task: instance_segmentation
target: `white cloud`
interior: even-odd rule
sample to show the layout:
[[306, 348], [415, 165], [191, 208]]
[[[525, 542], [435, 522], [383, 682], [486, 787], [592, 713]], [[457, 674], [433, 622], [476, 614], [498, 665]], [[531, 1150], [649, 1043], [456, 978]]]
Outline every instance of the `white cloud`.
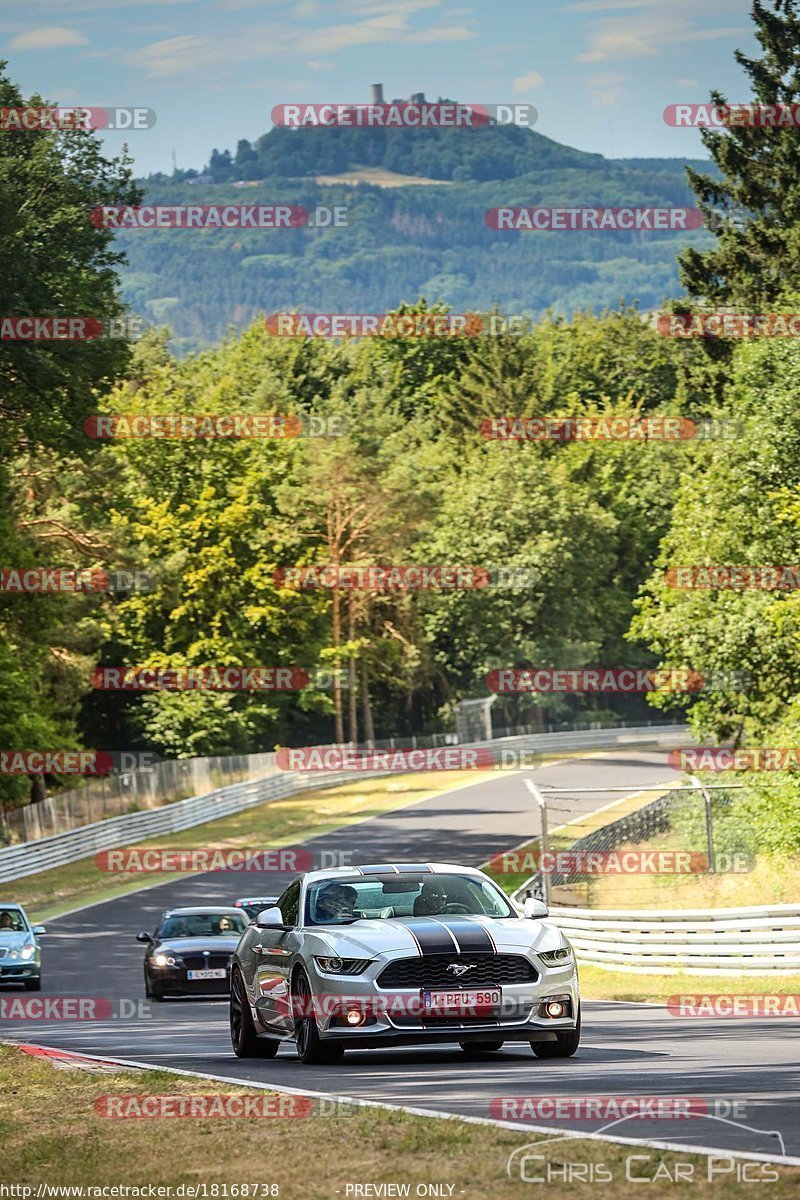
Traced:
[[405, 43], [420, 44], [448, 41], [458, 41], [470, 39], [476, 36], [474, 32], [463, 26], [440, 26], [425, 31], [407, 34], [399, 39]]
[[523, 94], [528, 91], [539, 87], [544, 81], [542, 76], [537, 72], [532, 70], [525, 75], [515, 78], [513, 82], [513, 89], [515, 94]]
[[53, 26], [31, 30], [15, 35], [8, 44], [8, 49], [16, 51], [35, 51], [70, 46], [87, 45], [87, 40], [82, 34], [75, 30], [63, 27]]
[[611, 108], [616, 106], [622, 98], [627, 77], [621, 74], [613, 73], [600, 73], [589, 78], [588, 82], [591, 101], [594, 107], [601, 108]]
[[[268, 58], [302, 57], [323, 58], [343, 49], [374, 44], [418, 44], [462, 40], [476, 36], [463, 26], [437, 27], [415, 31], [409, 30], [407, 14], [401, 11], [390, 11], [360, 21], [295, 29], [270, 22], [211, 38], [191, 34], [153, 42], [125, 54], [125, 61], [155, 77], [161, 78], [214, 68], [217, 75], [223, 66], [233, 67], [244, 62]], [[431, 0], [407, 0], [407, 7], [429, 5]]]
[[152, 6], [163, 7], [167, 5], [190, 4], [197, 5], [201, 0], [38, 0], [37, 6], [39, 10], [49, 10], [54, 16], [63, 13], [81, 11], [89, 13], [106, 11], [116, 9], [127, 9], [135, 7]]
[[750, 26], [699, 28], [693, 28], [689, 20], [679, 17], [659, 17], [643, 15], [639, 18], [613, 18], [597, 23], [588, 33], [588, 49], [577, 57], [576, 61], [585, 63], [620, 61], [641, 58], [657, 57], [665, 45], [687, 42], [711, 40], [751, 33]]

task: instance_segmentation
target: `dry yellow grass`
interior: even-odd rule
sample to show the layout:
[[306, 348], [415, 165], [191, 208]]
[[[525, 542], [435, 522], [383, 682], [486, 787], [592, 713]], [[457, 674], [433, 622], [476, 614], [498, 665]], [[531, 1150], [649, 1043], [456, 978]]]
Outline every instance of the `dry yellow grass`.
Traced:
[[[355, 1108], [350, 1115], [285, 1119], [268, 1117], [111, 1119], [96, 1115], [95, 1102], [104, 1095], [189, 1095], [221, 1093], [265, 1097], [264, 1091], [175, 1076], [162, 1071], [123, 1071], [108, 1075], [56, 1070], [52, 1063], [0, 1044], [0, 1138], [3, 1182], [35, 1188], [39, 1183], [65, 1187], [160, 1186], [180, 1187], [206, 1185], [205, 1200], [224, 1197], [221, 1185], [248, 1184], [276, 1185], [281, 1200], [347, 1200], [348, 1186], [389, 1183], [409, 1185], [413, 1197], [419, 1184], [447, 1185], [441, 1195], [468, 1200], [515, 1200], [535, 1188], [505, 1174], [509, 1154], [539, 1138], [521, 1131], [416, 1116], [374, 1108]], [[649, 1161], [636, 1160], [636, 1175], [661, 1173], [662, 1180], [646, 1187], [650, 1200], [742, 1200], [753, 1195], [753, 1184], [737, 1183], [726, 1176], [707, 1182], [708, 1160], [696, 1155], [560, 1139], [547, 1141], [539, 1150], [548, 1164], [536, 1164], [539, 1171], [563, 1172], [564, 1164], [603, 1164], [614, 1180], [602, 1185], [602, 1195], [615, 1200], [628, 1195], [631, 1185], [625, 1178], [625, 1159], [632, 1154], [649, 1154]], [[800, 1184], [800, 1170], [768, 1167], [778, 1177], [769, 1187], [770, 1200], [790, 1200]], [[593, 1200], [597, 1184], [578, 1180], [566, 1185], [554, 1183], [548, 1195]], [[694, 1166], [695, 1182], [668, 1182], [678, 1161]], [[255, 1198], [265, 1200], [269, 1189]]]

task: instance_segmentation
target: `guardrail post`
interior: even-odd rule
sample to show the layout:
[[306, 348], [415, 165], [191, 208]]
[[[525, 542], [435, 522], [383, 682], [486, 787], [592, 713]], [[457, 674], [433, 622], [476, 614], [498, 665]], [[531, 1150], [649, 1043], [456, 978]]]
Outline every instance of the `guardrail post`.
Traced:
[[[549, 861], [549, 843], [547, 813], [547, 802], [536, 783], [530, 779], [525, 779], [526, 786], [536, 801], [539, 808], [540, 818], [540, 861], [547, 856]], [[550, 873], [546, 870], [541, 870], [544, 902], [549, 906], [550, 902]]]
[[715, 858], [713, 836], [713, 821], [710, 794], [697, 775], [690, 775], [689, 779], [700, 792], [704, 800], [707, 847], [707, 867], [708, 873], [715, 873]]

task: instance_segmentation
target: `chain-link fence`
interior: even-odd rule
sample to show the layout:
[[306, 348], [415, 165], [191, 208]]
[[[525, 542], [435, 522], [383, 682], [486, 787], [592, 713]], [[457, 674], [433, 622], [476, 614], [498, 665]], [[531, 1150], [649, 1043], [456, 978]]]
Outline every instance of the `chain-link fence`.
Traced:
[[[5, 808], [0, 800], [0, 845], [8, 845], [58, 834], [111, 817], [158, 807], [234, 783], [262, 778], [276, 770], [275, 752], [254, 754], [163, 760], [145, 769], [91, 778], [78, 787], [18, 808]], [[363, 744], [370, 749], [431, 749], [464, 743], [456, 731], [380, 739]], [[561, 729], [550, 725], [545, 732], [579, 732], [604, 729], [598, 722], [576, 722]], [[513, 730], [494, 730], [493, 739], [544, 732], [521, 725]], [[673, 720], [647, 722], [654, 730], [675, 725]], [[623, 721], [610, 727], [623, 729], [629, 727]]]
[[274, 752], [220, 757], [204, 757], [162, 761], [147, 769], [89, 779], [82, 786], [19, 808], [0, 810], [0, 844], [13, 844], [58, 834], [111, 817], [158, 807], [234, 783], [258, 779], [276, 770]]
[[653, 784], [644, 789], [560, 789], [529, 785], [539, 806], [540, 836], [505, 857], [507, 871], [519, 873], [519, 867], [527, 868], [528, 882], [525, 890], [554, 904], [593, 908], [646, 908], [668, 899], [676, 884], [688, 878], [747, 874], [753, 867], [758, 848], [748, 816], [748, 790], [740, 783], [706, 785], [695, 779], [678, 787], [671, 783]]

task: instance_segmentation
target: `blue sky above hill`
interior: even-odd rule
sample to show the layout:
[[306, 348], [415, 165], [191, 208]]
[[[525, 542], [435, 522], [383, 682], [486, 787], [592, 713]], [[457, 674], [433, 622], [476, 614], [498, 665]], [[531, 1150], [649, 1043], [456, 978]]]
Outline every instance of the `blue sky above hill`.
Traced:
[[[718, 88], [732, 101], [747, 101], [744, 75], [732, 59], [733, 48], [756, 53], [748, 0], [504, 0], [492, 3], [457, 0], [36, 0], [5, 0], [0, 7], [0, 53], [25, 92], [39, 91], [52, 101], [69, 104], [146, 106], [158, 112], [156, 127], [127, 135], [137, 174], [171, 169], [173, 148], [180, 167], [202, 167], [213, 147], [234, 149], [238, 137], [253, 139], [271, 128], [270, 111], [277, 103], [368, 101], [371, 82], [383, 82], [387, 99], [424, 91], [428, 100], [446, 96], [468, 102], [530, 102], [539, 110], [538, 131], [563, 143], [612, 157], [695, 157], [704, 155], [697, 132], [666, 127], [661, 114], [668, 103], [706, 101], [710, 88]], [[107, 150], [117, 151], [125, 137], [107, 134]]]

